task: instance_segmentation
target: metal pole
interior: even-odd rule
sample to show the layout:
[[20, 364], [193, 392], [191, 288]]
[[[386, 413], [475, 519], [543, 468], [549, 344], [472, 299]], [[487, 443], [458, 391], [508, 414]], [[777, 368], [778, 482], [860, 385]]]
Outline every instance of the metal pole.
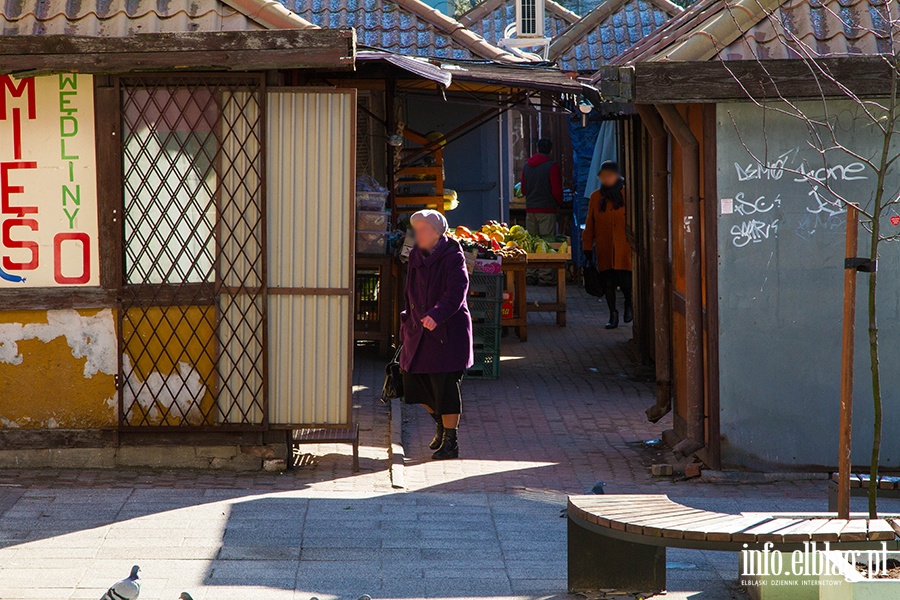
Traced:
[[[854, 357], [857, 273], [854, 266], [846, 264], [844, 275], [844, 293], [842, 339], [842, 354], [840, 406], [839, 460], [838, 465], [838, 517], [844, 519], [849, 518], [850, 498], [850, 482], [852, 439], [853, 367]], [[858, 252], [858, 211], [854, 205], [848, 205], [847, 214], [845, 255], [847, 259], [854, 259]]]

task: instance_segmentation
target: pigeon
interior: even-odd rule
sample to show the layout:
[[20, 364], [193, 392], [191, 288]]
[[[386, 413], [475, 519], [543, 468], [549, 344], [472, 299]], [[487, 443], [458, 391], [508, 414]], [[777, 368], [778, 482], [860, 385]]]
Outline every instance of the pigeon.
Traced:
[[138, 574], [140, 570], [139, 565], [134, 565], [131, 570], [130, 576], [116, 583], [102, 596], [100, 600], [135, 600], [139, 597], [141, 585]]
[[603, 495], [604, 493], [605, 482], [601, 480], [597, 481], [590, 491], [589, 493], [597, 495]]
[[192, 596], [187, 592], [182, 592], [179, 596], [179, 600], [193, 600]]

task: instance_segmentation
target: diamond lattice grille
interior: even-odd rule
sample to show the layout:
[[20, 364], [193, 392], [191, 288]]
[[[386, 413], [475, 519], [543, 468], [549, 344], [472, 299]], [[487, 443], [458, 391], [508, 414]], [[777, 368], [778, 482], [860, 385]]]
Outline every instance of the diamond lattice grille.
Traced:
[[253, 427], [265, 424], [265, 315], [263, 145], [264, 120], [262, 83], [258, 80], [214, 77], [120, 79], [123, 122], [124, 251], [122, 301], [119, 313], [121, 346], [120, 424], [125, 427]]

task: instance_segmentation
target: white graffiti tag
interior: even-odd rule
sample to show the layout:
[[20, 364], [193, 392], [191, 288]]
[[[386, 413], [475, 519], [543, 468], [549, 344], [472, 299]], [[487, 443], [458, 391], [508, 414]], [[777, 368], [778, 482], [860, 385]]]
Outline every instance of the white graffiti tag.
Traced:
[[751, 243], [761, 243], [773, 237], [777, 234], [779, 220], [775, 219], [770, 224], [756, 219], [750, 219], [738, 224], [732, 226], [730, 232], [733, 237], [732, 242], [735, 247], [740, 248], [744, 247]]
[[780, 194], [776, 195], [775, 199], [770, 201], [764, 196], [760, 196], [753, 201], [746, 199], [744, 193], [740, 192], [735, 195], [734, 200], [734, 213], [746, 216], [749, 216], [760, 213], [767, 213], [777, 206], [781, 206], [781, 198]]
[[814, 186], [808, 194], [814, 201], [814, 205], [806, 207], [807, 212], [814, 214], [820, 214], [824, 213], [830, 216], [841, 214], [846, 212], [846, 208], [842, 206], [839, 202], [833, 202], [826, 199], [819, 193], [819, 186]]

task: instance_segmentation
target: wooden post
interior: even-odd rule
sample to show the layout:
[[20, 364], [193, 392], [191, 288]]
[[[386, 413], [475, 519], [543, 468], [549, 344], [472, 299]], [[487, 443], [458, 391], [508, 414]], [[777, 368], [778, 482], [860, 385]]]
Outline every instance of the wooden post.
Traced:
[[683, 248], [685, 267], [685, 370], [687, 405], [686, 424], [687, 436], [672, 449], [677, 453], [686, 456], [693, 454], [705, 446], [705, 411], [704, 358], [701, 251], [700, 169], [699, 142], [682, 116], [673, 104], [655, 105], [658, 112], [675, 139], [681, 151], [684, 216]]
[[[842, 340], [842, 356], [840, 402], [840, 421], [838, 475], [838, 518], [845, 519], [849, 518], [850, 498], [850, 480], [852, 443], [853, 366], [854, 357], [857, 272], [853, 265], [846, 263], [844, 274], [844, 294]], [[858, 251], [858, 212], [855, 206], [849, 204], [847, 208], [845, 253], [847, 260], [856, 258]]]
[[653, 285], [652, 295], [653, 299], [655, 341], [656, 403], [646, 410], [647, 420], [656, 423], [671, 410], [671, 319], [669, 268], [668, 136], [661, 119], [653, 106], [636, 105], [638, 112], [651, 137], [651, 167], [652, 173], [651, 198], [651, 269]]

